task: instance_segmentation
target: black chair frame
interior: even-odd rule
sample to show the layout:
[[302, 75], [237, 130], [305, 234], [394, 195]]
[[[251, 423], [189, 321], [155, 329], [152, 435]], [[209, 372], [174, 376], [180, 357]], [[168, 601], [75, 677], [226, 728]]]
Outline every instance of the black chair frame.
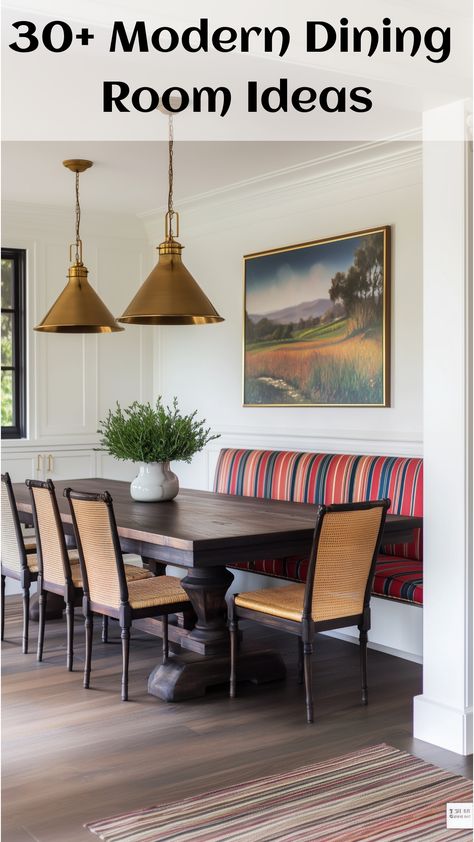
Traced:
[[[73, 650], [74, 642], [74, 608], [81, 605], [84, 591], [73, 583], [70, 560], [55, 491], [55, 487], [51, 479], [44, 481], [27, 479], [25, 483], [30, 491], [33, 521], [37, 538], [38, 566], [39, 625], [37, 655], [37, 660], [41, 662], [43, 658], [47, 597], [49, 591], [64, 597], [66, 608], [67, 636], [67, 669], [72, 672], [74, 654]], [[40, 528], [35, 498], [33, 492], [34, 488], [46, 489], [50, 495], [60, 547], [63, 568], [64, 580], [63, 585], [47, 580], [44, 574], [44, 559]]]
[[[279, 617], [248, 608], [236, 605], [234, 599], [239, 595], [235, 593], [230, 602], [228, 624], [230, 635], [231, 658], [230, 697], [236, 697], [237, 675], [237, 663], [239, 640], [239, 630], [238, 621], [242, 619], [255, 621], [265, 626], [288, 632], [298, 637], [298, 683], [305, 683], [307, 723], [314, 722], [314, 710], [312, 686], [312, 671], [311, 667], [314, 637], [317, 633], [357, 625], [359, 632], [362, 703], [367, 706], [368, 700], [367, 669], [367, 651], [368, 633], [371, 624], [370, 603], [372, 583], [387, 511], [392, 503], [388, 498], [380, 500], [357, 503], [322, 505], [318, 506], [316, 525], [314, 530], [304, 594], [302, 617], [297, 621]], [[312, 603], [319, 542], [325, 516], [329, 513], [337, 512], [366, 510], [380, 506], [383, 511], [365, 590], [362, 611], [354, 615], [323, 621], [313, 621], [312, 616]]]
[[22, 531], [15, 498], [9, 473], [1, 473], [1, 480], [5, 485], [11, 509], [20, 556], [21, 571], [11, 568], [1, 560], [1, 640], [4, 641], [5, 619], [5, 598], [6, 576], [19, 581], [23, 594], [23, 616], [22, 639], [22, 654], [28, 654], [29, 630], [30, 588], [32, 583], [38, 580], [38, 573], [30, 571], [27, 562], [27, 555], [34, 553], [36, 549], [26, 550], [24, 542], [24, 537]]
[[[84, 594], [83, 599], [83, 612], [85, 619], [86, 645], [86, 656], [84, 672], [84, 687], [89, 689], [90, 683], [93, 625], [93, 615], [97, 614], [118, 620], [121, 630], [122, 652], [122, 674], [121, 695], [122, 701], [128, 701], [128, 681], [130, 638], [130, 630], [134, 619], [154, 617], [161, 617], [163, 626], [163, 664], [169, 658], [168, 629], [168, 615], [182, 612], [188, 603], [171, 603], [134, 610], [130, 605], [128, 588], [119, 536], [113, 506], [113, 500], [109, 492], [93, 493], [75, 491], [71, 488], [66, 488], [63, 492], [69, 503], [82, 573]], [[90, 502], [101, 502], [106, 503], [115, 556], [120, 593], [120, 605], [118, 609], [91, 601], [87, 571], [79, 530], [72, 500], [80, 500]]]

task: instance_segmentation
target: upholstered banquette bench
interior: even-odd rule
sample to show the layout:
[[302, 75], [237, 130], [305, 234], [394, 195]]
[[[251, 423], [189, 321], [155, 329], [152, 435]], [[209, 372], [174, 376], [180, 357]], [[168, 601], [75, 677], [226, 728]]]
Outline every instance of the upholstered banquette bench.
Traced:
[[[351, 502], [391, 498], [391, 513], [423, 516], [423, 464], [420, 458], [334, 454], [242, 449], [222, 449], [219, 455], [215, 476], [214, 490], [219, 493], [315, 504]], [[378, 558], [372, 592], [375, 596], [420, 605], [423, 601], [422, 530], [416, 529], [413, 543], [383, 546]], [[294, 557], [239, 562], [228, 566], [291, 581], [305, 581], [308, 563], [307, 559]]]

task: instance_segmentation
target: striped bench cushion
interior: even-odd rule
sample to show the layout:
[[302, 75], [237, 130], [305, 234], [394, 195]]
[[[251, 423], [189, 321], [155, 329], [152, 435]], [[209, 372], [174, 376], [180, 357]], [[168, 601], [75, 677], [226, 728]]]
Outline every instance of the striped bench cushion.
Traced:
[[380, 554], [377, 562], [372, 591], [376, 595], [414, 603], [418, 605], [423, 605], [423, 565], [421, 560], [403, 559], [399, 557]]
[[[423, 566], [420, 560], [403, 559], [397, 556], [390, 556], [381, 554], [377, 562], [372, 591], [374, 595], [411, 603], [422, 605], [423, 601]], [[289, 557], [280, 559], [266, 560], [258, 560], [233, 564], [228, 567], [254, 572], [267, 576], [301, 582], [306, 580], [308, 565], [308, 560]]]
[[[220, 453], [215, 476], [214, 490], [221, 493], [315, 504], [326, 503], [356, 502], [387, 497], [391, 500], [390, 513], [423, 516], [423, 464], [420, 458], [313, 453], [242, 449], [223, 449]], [[385, 546], [377, 567], [373, 590], [375, 594], [422, 604], [422, 532], [418, 528], [411, 543]], [[304, 582], [308, 562], [300, 559], [271, 559], [245, 563], [235, 566], [273, 576]], [[391, 562], [389, 567], [382, 565], [388, 558]]]

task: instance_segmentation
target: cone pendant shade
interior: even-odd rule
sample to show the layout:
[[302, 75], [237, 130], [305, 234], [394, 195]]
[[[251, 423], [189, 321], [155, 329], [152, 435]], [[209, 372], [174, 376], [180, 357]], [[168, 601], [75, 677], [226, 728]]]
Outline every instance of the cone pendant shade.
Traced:
[[224, 320], [217, 312], [194, 278], [183, 264], [181, 255], [183, 247], [175, 237], [179, 237], [179, 213], [173, 209], [173, 152], [174, 148], [173, 127], [173, 113], [162, 109], [168, 116], [169, 137], [168, 142], [168, 209], [165, 215], [165, 240], [158, 246], [159, 258], [158, 263], [144, 282], [118, 321], [129, 324], [156, 325], [182, 325], [216, 323]]
[[80, 225], [81, 211], [79, 201], [79, 175], [92, 166], [92, 161], [81, 159], [64, 160], [63, 165], [75, 174], [76, 212], [76, 242], [70, 249], [70, 259], [72, 259], [72, 250], [75, 249], [75, 258], [68, 271], [68, 283], [43, 319], [34, 329], [40, 332], [63, 333], [107, 333], [125, 330], [117, 322], [88, 281], [88, 271], [82, 261], [82, 242], [80, 238]]
[[170, 237], [158, 246], [159, 256], [158, 263], [144, 282], [118, 322], [136, 324], [200, 324], [220, 322], [223, 320], [183, 263], [181, 257], [182, 245]]
[[68, 277], [68, 283], [43, 319], [34, 329], [40, 332], [77, 333], [107, 333], [125, 330], [118, 323], [87, 280], [88, 269], [81, 264], [74, 264], [69, 268]]

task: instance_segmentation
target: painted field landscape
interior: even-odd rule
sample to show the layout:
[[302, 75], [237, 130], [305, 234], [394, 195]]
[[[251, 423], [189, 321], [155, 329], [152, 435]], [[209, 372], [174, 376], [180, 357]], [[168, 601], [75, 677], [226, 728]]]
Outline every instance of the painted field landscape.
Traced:
[[244, 404], [348, 405], [386, 405], [384, 361], [384, 296], [388, 294], [385, 261], [389, 229], [384, 229], [296, 248], [247, 257], [245, 264], [246, 307], [245, 342]]

